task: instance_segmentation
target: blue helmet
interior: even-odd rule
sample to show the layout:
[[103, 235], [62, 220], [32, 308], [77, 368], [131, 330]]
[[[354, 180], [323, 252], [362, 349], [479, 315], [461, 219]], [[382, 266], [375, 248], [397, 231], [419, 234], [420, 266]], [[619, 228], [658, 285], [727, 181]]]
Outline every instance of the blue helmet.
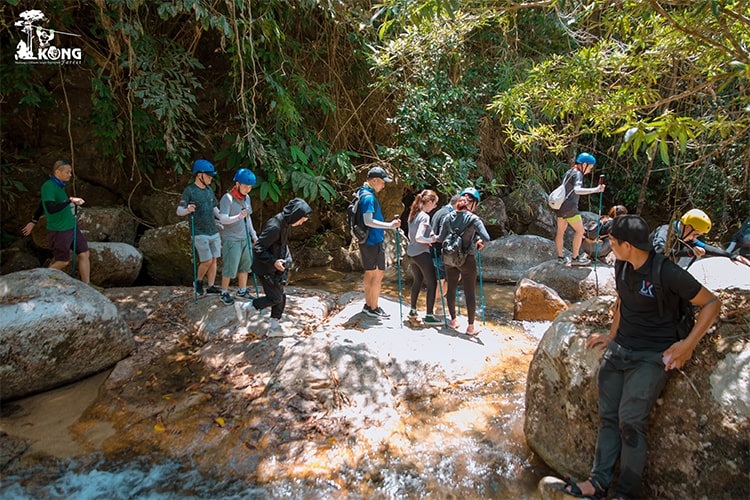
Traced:
[[585, 163], [593, 165], [596, 165], [596, 160], [594, 156], [589, 153], [584, 152], [579, 154], [576, 160], [577, 165], [578, 164]]
[[468, 187], [468, 188], [463, 189], [460, 194], [462, 196], [466, 194], [467, 194], [472, 197], [479, 203], [481, 200], [480, 194], [479, 194], [478, 190], [472, 187]]
[[234, 176], [233, 180], [242, 184], [253, 186], [255, 186], [256, 182], [256, 177], [254, 173], [250, 170], [246, 168], [240, 168]]
[[214, 165], [210, 162], [203, 159], [199, 159], [194, 162], [192, 168], [193, 174], [204, 173], [209, 175], [212, 177], [216, 177], [216, 171]]

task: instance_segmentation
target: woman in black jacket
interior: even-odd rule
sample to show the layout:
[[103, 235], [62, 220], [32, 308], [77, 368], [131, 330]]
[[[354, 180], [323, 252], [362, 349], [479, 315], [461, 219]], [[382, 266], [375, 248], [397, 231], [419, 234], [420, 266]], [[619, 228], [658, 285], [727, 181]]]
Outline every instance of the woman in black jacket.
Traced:
[[285, 336], [284, 328], [278, 323], [285, 308], [286, 296], [284, 288], [292, 262], [291, 255], [287, 244], [290, 228], [298, 226], [307, 221], [312, 210], [308, 204], [302, 198], [295, 198], [288, 202], [282, 211], [269, 219], [265, 224], [257, 240], [253, 245], [253, 259], [252, 270], [259, 278], [264, 290], [265, 296], [256, 298], [251, 302], [245, 303], [235, 303], [238, 320], [242, 323], [247, 322], [247, 316], [256, 314], [261, 310], [267, 307], [271, 307], [271, 318], [267, 336], [272, 337]]

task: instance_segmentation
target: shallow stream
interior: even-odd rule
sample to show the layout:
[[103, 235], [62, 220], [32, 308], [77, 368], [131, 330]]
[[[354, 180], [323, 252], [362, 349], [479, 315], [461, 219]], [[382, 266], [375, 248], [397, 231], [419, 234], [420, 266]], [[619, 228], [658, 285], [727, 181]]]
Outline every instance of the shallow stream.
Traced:
[[[32, 451], [52, 457], [29, 461], [29, 466], [11, 474], [0, 472], [0, 498], [73, 498], [77, 499], [112, 498], [355, 498], [449, 498], [472, 499], [536, 498], [537, 481], [551, 472], [526, 446], [523, 432], [526, 373], [533, 352], [523, 352], [508, 366], [496, 366], [478, 379], [454, 385], [433, 398], [410, 402], [399, 443], [384, 447], [332, 479], [291, 480], [280, 476], [261, 486], [227, 478], [224, 470], [213, 471], [211, 476], [196, 472], [189, 464], [136, 455], [103, 458], [93, 453], [75, 463], [65, 458], [76, 446], [66, 429], [94, 399], [107, 373], [65, 387], [11, 403], [16, 406], [10, 417], [0, 416], [0, 431], [14, 435], [26, 426], [36, 427], [43, 435], [33, 444]], [[512, 322], [513, 287], [484, 282], [485, 313], [488, 325], [506, 330], [508, 336], [532, 335], [539, 339], [547, 325]], [[314, 270], [294, 277], [293, 286], [323, 289], [336, 293], [361, 289], [361, 274]], [[349, 451], [345, 442], [331, 445], [329, 457], [336, 462], [345, 461]], [[384, 285], [384, 293], [398, 296], [398, 286]], [[408, 305], [408, 285], [403, 283], [404, 299]]]

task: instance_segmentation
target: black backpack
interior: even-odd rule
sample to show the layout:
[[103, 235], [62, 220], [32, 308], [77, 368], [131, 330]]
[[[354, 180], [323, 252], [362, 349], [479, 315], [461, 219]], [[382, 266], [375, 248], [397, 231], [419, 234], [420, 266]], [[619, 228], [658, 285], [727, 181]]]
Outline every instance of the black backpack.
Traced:
[[[695, 323], [695, 311], [693, 305], [688, 301], [677, 295], [677, 315], [676, 330], [679, 341], [687, 338]], [[663, 316], [666, 299], [664, 296], [661, 276], [663, 264], [668, 258], [662, 254], [654, 254], [654, 270], [652, 278], [654, 287], [657, 297], [659, 316]]]
[[[364, 224], [364, 218], [360, 206], [361, 198], [357, 192], [347, 208], [347, 220], [353, 240], [360, 244], [364, 243], [367, 239], [369, 235], [369, 227]], [[375, 196], [371, 193], [365, 193], [361, 196]]]
[[[671, 307], [677, 310], [676, 321], [676, 333], [679, 341], [687, 338], [695, 323], [695, 312], [693, 304], [679, 296], [675, 296], [676, 300], [667, 300], [662, 285], [662, 270], [664, 262], [668, 260], [666, 256], [656, 252], [654, 255], [652, 279], [655, 293], [657, 298], [658, 312], [659, 316], [664, 316], [665, 307]], [[616, 275], [620, 273], [625, 263], [621, 261], [617, 261], [616, 268]]]
[[[461, 267], [465, 262], [468, 255], [468, 249], [464, 249], [462, 236], [473, 221], [470, 215], [463, 229], [456, 229], [453, 225], [455, 218], [450, 220], [449, 225], [451, 231], [447, 238], [442, 242], [442, 258], [445, 265], [452, 267]], [[447, 217], [454, 217], [459, 212], [453, 212]]]

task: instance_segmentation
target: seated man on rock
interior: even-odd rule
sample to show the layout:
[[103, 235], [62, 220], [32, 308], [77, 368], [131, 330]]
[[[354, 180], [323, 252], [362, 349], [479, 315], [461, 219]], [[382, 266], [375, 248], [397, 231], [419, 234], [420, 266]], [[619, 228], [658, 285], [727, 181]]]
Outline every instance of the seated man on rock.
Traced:
[[[614, 498], [638, 498], [646, 456], [646, 430], [649, 414], [673, 370], [679, 369], [691, 358], [698, 343], [719, 314], [720, 304], [717, 297], [686, 271], [653, 250], [649, 240], [649, 228], [643, 219], [634, 215], [623, 215], [614, 219], [610, 233], [611, 248], [616, 257], [616, 285], [618, 297], [609, 334], [592, 334], [586, 341], [586, 347], [606, 346], [598, 374], [599, 414], [600, 420], [593, 466], [588, 479], [579, 483], [565, 477], [564, 493], [578, 497], [607, 498], [607, 491], [613, 480], [615, 463], [620, 460], [620, 471]], [[687, 301], [701, 308], [691, 329], [680, 339], [678, 325], [680, 315], [679, 301]]]

